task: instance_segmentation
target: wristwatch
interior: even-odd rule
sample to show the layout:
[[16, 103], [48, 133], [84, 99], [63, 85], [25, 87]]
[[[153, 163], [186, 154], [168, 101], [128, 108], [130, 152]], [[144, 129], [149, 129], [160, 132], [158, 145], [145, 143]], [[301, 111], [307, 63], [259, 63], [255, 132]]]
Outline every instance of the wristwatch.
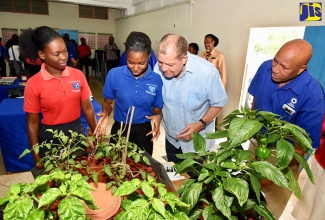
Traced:
[[202, 123], [203, 129], [206, 128], [207, 124], [206, 123], [203, 119], [200, 119], [199, 122]]

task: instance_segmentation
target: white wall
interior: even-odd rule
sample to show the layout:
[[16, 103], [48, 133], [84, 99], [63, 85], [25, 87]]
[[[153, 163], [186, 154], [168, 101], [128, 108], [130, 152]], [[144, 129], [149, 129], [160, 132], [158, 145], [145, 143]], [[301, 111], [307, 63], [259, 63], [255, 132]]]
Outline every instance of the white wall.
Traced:
[[[299, 6], [300, 0], [228, 0], [224, 1], [218, 0], [198, 0], [195, 4], [184, 3], [166, 7], [162, 9], [120, 19], [116, 20], [116, 38], [125, 39], [130, 31], [136, 30], [145, 32], [149, 35], [153, 43], [153, 47], [156, 52], [158, 43], [162, 36], [167, 33], [176, 33], [182, 35], [187, 38], [188, 42], [198, 42], [200, 49], [199, 54], [204, 51], [203, 39], [206, 34], [211, 33], [219, 37], [220, 42], [218, 46], [219, 50], [225, 54], [227, 70], [227, 84], [226, 89], [229, 99], [227, 104], [221, 114], [221, 118], [235, 109], [238, 109], [246, 56], [246, 51], [248, 43], [249, 33], [251, 27], [288, 26], [325, 25], [324, 18], [319, 22], [299, 22]], [[118, 47], [123, 48], [121, 43]], [[325, 2], [322, 0], [324, 8]]]

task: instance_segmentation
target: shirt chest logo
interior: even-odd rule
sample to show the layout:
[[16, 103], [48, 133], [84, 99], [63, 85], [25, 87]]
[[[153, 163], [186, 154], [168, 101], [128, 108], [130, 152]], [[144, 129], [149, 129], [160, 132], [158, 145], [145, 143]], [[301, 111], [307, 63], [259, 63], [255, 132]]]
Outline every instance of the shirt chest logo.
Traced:
[[297, 100], [296, 98], [292, 98], [290, 101], [290, 102], [287, 103], [282, 106], [282, 107], [288, 114], [292, 115], [296, 113], [295, 108], [296, 102], [297, 104]]
[[80, 92], [80, 83], [78, 82], [71, 82], [72, 88], [73, 86], [72, 92]]
[[156, 95], [157, 86], [156, 85], [148, 84], [147, 83], [147, 88], [146, 93], [153, 95]]

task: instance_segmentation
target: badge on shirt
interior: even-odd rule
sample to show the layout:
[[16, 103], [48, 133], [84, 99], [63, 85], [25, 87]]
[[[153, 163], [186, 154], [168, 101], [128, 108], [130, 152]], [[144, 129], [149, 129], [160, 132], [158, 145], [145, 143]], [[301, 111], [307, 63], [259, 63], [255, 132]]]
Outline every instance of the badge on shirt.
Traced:
[[72, 92], [79, 92], [80, 90], [80, 84], [77, 80], [77, 82], [71, 82], [72, 85], [74, 89], [73, 88]]
[[148, 84], [147, 83], [148, 88], [147, 88], [146, 92], [152, 95], [156, 95], [157, 86], [156, 85]]
[[286, 104], [285, 104], [281, 107], [290, 115], [292, 115], [296, 113], [295, 108], [295, 104], [297, 103], [297, 99], [296, 98], [292, 98], [291, 101]]

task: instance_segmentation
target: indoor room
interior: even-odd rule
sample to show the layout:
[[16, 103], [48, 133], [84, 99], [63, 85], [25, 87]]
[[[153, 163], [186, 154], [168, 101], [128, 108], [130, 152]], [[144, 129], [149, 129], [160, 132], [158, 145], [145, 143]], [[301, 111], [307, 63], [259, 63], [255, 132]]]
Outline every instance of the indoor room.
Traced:
[[[167, 219], [167, 215], [175, 216], [180, 215], [175, 219], [187, 219], [196, 211], [201, 212], [201, 216], [195, 219], [213, 219], [221, 216], [230, 219], [235, 210], [247, 203], [248, 195], [253, 194], [255, 209], [242, 211], [241, 214], [251, 212], [255, 215], [252, 219], [257, 219], [256, 215], [265, 219], [279, 219], [284, 220], [305, 219], [301, 213], [294, 215], [296, 206], [300, 205], [298, 197], [304, 202], [306, 197], [304, 189], [305, 183], [314, 177], [316, 182], [314, 186], [318, 191], [318, 183], [323, 175], [321, 167], [316, 172], [310, 158], [315, 158], [316, 164], [323, 168], [323, 165], [314, 154], [323, 155], [321, 149], [323, 139], [322, 132], [323, 117], [311, 117], [316, 111], [316, 106], [322, 106], [317, 110], [318, 116], [325, 109], [322, 94], [315, 95], [316, 91], [323, 91], [325, 80], [323, 72], [325, 59], [324, 50], [325, 23], [322, 17], [322, 7], [324, 1], [316, 2], [286, 1], [230, 0], [226, 1], [206, 0], [28, 0], [24, 1], [12, 0], [3, 0], [0, 4], [0, 35], [3, 47], [15, 34], [19, 36], [41, 26], [46, 26], [55, 31], [63, 38], [69, 36], [69, 43], [75, 42], [75, 48], [77, 55], [70, 61], [70, 49], [67, 45], [68, 58], [71, 68], [80, 69], [82, 73], [82, 83], [89, 85], [91, 96], [87, 104], [79, 104], [77, 109], [82, 111], [80, 118], [85, 136], [89, 135], [88, 129], [96, 130], [99, 135], [110, 134], [112, 128], [117, 126], [114, 117], [120, 117], [137, 121], [139, 110], [134, 110], [130, 107], [127, 115], [119, 116], [113, 111], [121, 107], [115, 103], [119, 98], [104, 99], [103, 93], [111, 97], [118, 88], [125, 92], [129, 87], [115, 87], [112, 82], [123, 77], [110, 78], [108, 72], [113, 73], [129, 62], [124, 68], [132, 74], [130, 55], [125, 50], [132, 50], [130, 36], [135, 32], [150, 38], [151, 54], [147, 58], [157, 57], [149, 69], [161, 76], [161, 100], [155, 100], [155, 105], [161, 107], [151, 107], [150, 111], [162, 117], [158, 119], [158, 129], [156, 125], [156, 118], [147, 119], [152, 130], [152, 135], [160, 134], [153, 142], [151, 157], [159, 170], [159, 178], [164, 178], [168, 180], [157, 180], [171, 187], [170, 192], [175, 192], [180, 187], [180, 202], [175, 202], [186, 206], [189, 202], [191, 207], [188, 212], [176, 207], [173, 214], [168, 207], [166, 213], [150, 203], [150, 210], [163, 219]], [[0, 81], [0, 198], [5, 197], [11, 185], [22, 182], [34, 183], [34, 177], [44, 174], [30, 172], [35, 166], [34, 153], [30, 152], [20, 158], [25, 149], [30, 149], [30, 140], [33, 135], [32, 129], [40, 130], [29, 124], [39, 122], [44, 119], [42, 114], [38, 114], [40, 110], [26, 117], [26, 95], [24, 91], [29, 80], [36, 76], [45, 60], [49, 60], [45, 52], [41, 52], [40, 58], [39, 69], [33, 74], [28, 70], [29, 62], [17, 55], [13, 58], [8, 55], [16, 54], [13, 50], [0, 51], [0, 62], [5, 52], [11, 59], [3, 58], [4, 66], [0, 66], [1, 73], [5, 72]], [[315, 105], [309, 104], [301, 111], [310, 116], [305, 119], [295, 119], [300, 99], [295, 96], [279, 108], [289, 114], [288, 120], [280, 114], [278, 119], [271, 114], [265, 116], [254, 113], [254, 122], [250, 122], [251, 116], [248, 110], [261, 106], [262, 111], [272, 111], [268, 109], [262, 109], [263, 103], [263, 96], [260, 102], [256, 102], [260, 91], [265, 91], [260, 87], [253, 96], [249, 91], [253, 92], [252, 85], [257, 83], [254, 77], [260, 71], [259, 67], [269, 60], [273, 60], [277, 57], [282, 46], [296, 39], [303, 39], [302, 43], [292, 46], [296, 50], [301, 49], [303, 53], [294, 53], [306, 56], [308, 61], [308, 71], [313, 78], [318, 87], [311, 86], [314, 90], [309, 91], [305, 84], [299, 86], [302, 94], [305, 90], [306, 96], [306, 102], [318, 98], [322, 100]], [[196, 62], [213, 63], [220, 75], [217, 80], [207, 80], [207, 83], [218, 83], [219, 87], [215, 96], [203, 94], [210, 87], [201, 84], [205, 78], [203, 74], [192, 86], [188, 94], [193, 96], [188, 102], [168, 95], [174, 91], [186, 98], [188, 87], [177, 87], [182, 80], [170, 85], [163, 69], [173, 65], [162, 59], [167, 55], [161, 52], [160, 48], [164, 45], [161, 38], [167, 34], [176, 34], [186, 40], [187, 44], [196, 43], [198, 47], [197, 55], [183, 54], [186, 58], [183, 64], [185, 70], [190, 72], [190, 67], [200, 68], [200, 64], [191, 64], [193, 60], [200, 59]], [[216, 194], [210, 205], [202, 204], [212, 209], [198, 207], [203, 191], [212, 180], [213, 175], [213, 181], [222, 185], [222, 191], [218, 198]], [[253, 161], [250, 157], [257, 157], [254, 153], [250, 156], [248, 152], [251, 145], [258, 146], [261, 138], [267, 138], [265, 145], [271, 149], [269, 157], [274, 158], [275, 162], [270, 162], [270, 166], [263, 163], [269, 160], [263, 157]], [[290, 190], [290, 194], [285, 198], [269, 200], [267, 193], [260, 179], [268, 179], [273, 184]], [[214, 117], [208, 118], [205, 112], [190, 107], [191, 103], [205, 98], [208, 104], [212, 99], [220, 105], [216, 111]], [[92, 143], [96, 150], [92, 150], [87, 154], [95, 156], [98, 146], [109, 146], [97, 155], [96, 159], [105, 154], [111, 155], [107, 149], [111, 149], [112, 138], [94, 139]], [[179, 163], [168, 159], [167, 146], [180, 146], [180, 153], [184, 155]], [[216, 65], [216, 56], [210, 58], [209, 39], [216, 43], [212, 48], [222, 54], [224, 73]], [[280, 129], [281, 138], [273, 135], [276, 131], [268, 131], [275, 123], [263, 125], [259, 118], [266, 118], [264, 123], [269, 123], [270, 117], [282, 125]], [[221, 159], [200, 163], [200, 157], [209, 158], [217, 156], [211, 152], [230, 151], [230, 147], [237, 152], [224, 154]], [[116, 173], [125, 172], [125, 167], [116, 164], [109, 168], [103, 169], [107, 175]], [[125, 146], [132, 145], [127, 138], [133, 138], [127, 125], [124, 131], [125, 139], [118, 136], [118, 147], [121, 140]], [[103, 187], [110, 188], [114, 190], [123, 184], [116, 181], [121, 176], [110, 182], [106, 181]], [[23, 64], [18, 75], [11, 75], [16, 60], [20, 60]], [[87, 217], [93, 219], [112, 219], [121, 214], [116, 214], [111, 217], [94, 217], [89, 204]], [[179, 132], [191, 135], [170, 138], [169, 131], [175, 128]], [[230, 120], [244, 120], [241, 125], [231, 131]], [[191, 131], [189, 127], [171, 126], [181, 121], [191, 121]], [[297, 175], [289, 168], [293, 159], [300, 169]], [[214, 165], [206, 166], [209, 162], [221, 165], [220, 170], [231, 173], [222, 176]], [[87, 45], [87, 54], [83, 59], [78, 47]], [[176, 108], [186, 104], [184, 120]], [[323, 213], [315, 211], [313, 215], [308, 213], [308, 219], [316, 219]], [[287, 127], [295, 127], [300, 127], [294, 131], [290, 130], [288, 136], [282, 135]], [[303, 156], [295, 155], [297, 145], [304, 151]], [[196, 182], [181, 186], [185, 179], [196, 179]], [[247, 166], [255, 171], [247, 171], [239, 164], [239, 159]], [[215, 131], [207, 138], [201, 138], [209, 132], [203, 132], [211, 128]], [[114, 64], [110, 63], [110, 48], [114, 46], [113, 58]], [[185, 189], [190, 189], [194, 192], [195, 187], [199, 187], [201, 191], [194, 195]], [[141, 96], [134, 95], [134, 102], [142, 104]], [[44, 161], [48, 174], [54, 168]], [[94, 181], [98, 177], [88, 174], [88, 182]], [[300, 73], [284, 82], [285, 85], [298, 77]], [[15, 215], [7, 214], [3, 219], [15, 219]], [[288, 125], [282, 121], [278, 122], [279, 118], [294, 124], [294, 126]], [[88, 108], [94, 109], [94, 117], [89, 115]], [[277, 205], [282, 202], [282, 208], [272, 207], [271, 203]], [[107, 118], [102, 115], [103, 109], [109, 112]], [[53, 121], [58, 120], [58, 116], [49, 116]], [[125, 151], [121, 151], [116, 157], [125, 155]], [[107, 198], [114, 199], [110, 190]], [[256, 182], [250, 179], [252, 175], [256, 175]], [[133, 175], [147, 175], [142, 171]], [[167, 48], [171, 45], [175, 41], [168, 41]], [[209, 171], [204, 174], [198, 167]], [[152, 92], [152, 87], [148, 87], [147, 93]], [[130, 214], [124, 219], [135, 218]], [[61, 160], [65, 150], [59, 153]], [[243, 173], [247, 174], [245, 178], [239, 177]], [[314, 124], [315, 131], [309, 132]], [[125, 162], [126, 158], [121, 157], [121, 162]], [[278, 99], [282, 99], [285, 95], [279, 95]], [[174, 103], [166, 103], [174, 98]], [[68, 113], [73, 108], [66, 107]], [[242, 189], [247, 185], [250, 190]], [[210, 149], [210, 141], [214, 146]], [[117, 201], [119, 209], [121, 201]], [[26, 44], [27, 52], [30, 45]], [[273, 62], [269, 69], [274, 68]], [[79, 83], [74, 88], [78, 90]], [[127, 105], [123, 100], [121, 105]], [[284, 143], [283, 148], [278, 143]], [[322, 192], [317, 196], [322, 198]], [[264, 212], [267, 206], [270, 210]], [[19, 46], [15, 47], [19, 53]], [[308, 57], [310, 47], [312, 51]], [[32, 95], [32, 88], [28, 94]], [[312, 122], [308, 126], [306, 121]], [[301, 131], [301, 127], [308, 132]], [[284, 148], [291, 148], [287, 152]], [[161, 200], [166, 204], [168, 200]], [[247, 214], [246, 219], [252, 217]], [[133, 75], [137, 81], [138, 76]], [[311, 194], [308, 199], [315, 196]], [[241, 110], [240, 115], [236, 110]], [[247, 193], [247, 198], [242, 195]], [[196, 153], [196, 157], [190, 155]], [[124, 193], [121, 199], [125, 199]], [[109, 86], [114, 87], [106, 90]], [[313, 132], [317, 133], [314, 138]], [[85, 41], [83, 45], [81, 38]], [[123, 58], [125, 63], [121, 64]], [[211, 180], [207, 180], [210, 175]], [[260, 205], [259, 209], [256, 204]]]

